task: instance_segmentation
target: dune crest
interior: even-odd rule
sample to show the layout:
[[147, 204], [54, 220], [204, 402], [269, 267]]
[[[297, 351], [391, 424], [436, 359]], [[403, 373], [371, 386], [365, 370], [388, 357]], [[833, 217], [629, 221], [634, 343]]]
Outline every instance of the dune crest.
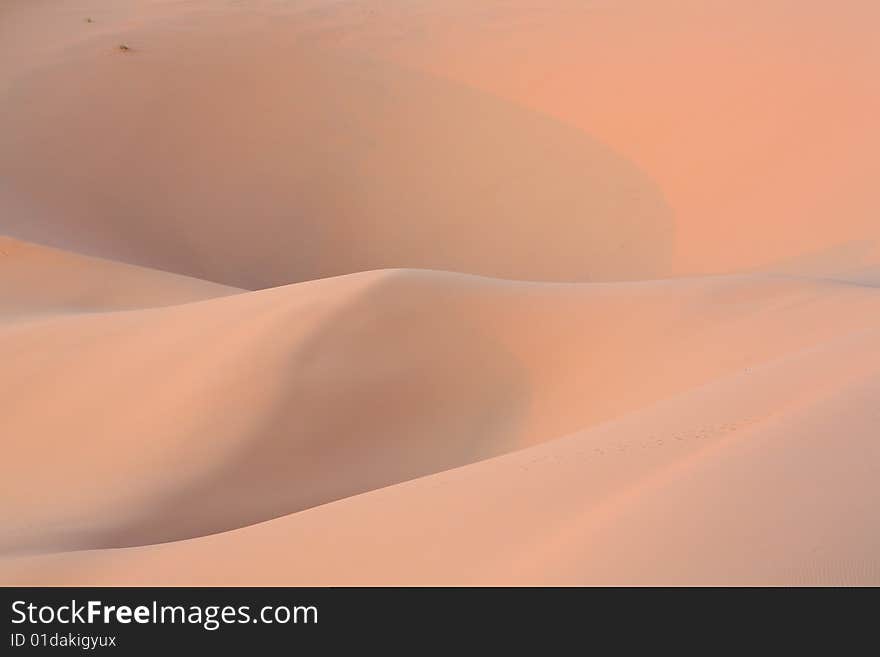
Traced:
[[0, 321], [39, 315], [85, 312], [102, 312], [174, 305], [204, 299], [235, 294], [242, 290], [169, 273], [79, 255], [0, 236]]

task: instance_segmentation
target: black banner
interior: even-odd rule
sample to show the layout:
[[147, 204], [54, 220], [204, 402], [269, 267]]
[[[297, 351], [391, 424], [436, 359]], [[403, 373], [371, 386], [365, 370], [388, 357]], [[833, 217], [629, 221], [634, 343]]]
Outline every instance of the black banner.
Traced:
[[438, 645], [467, 647], [472, 639], [504, 644], [528, 639], [553, 643], [581, 643], [588, 651], [609, 640], [619, 649], [655, 641], [682, 646], [709, 632], [726, 645], [741, 642], [745, 636], [760, 636], [765, 643], [770, 635], [812, 636], [819, 627], [829, 627], [834, 611], [846, 613], [848, 638], [873, 626], [875, 590], [833, 589], [491, 588], [2, 588], [4, 629], [2, 654], [58, 654], [73, 650], [129, 655], [169, 650], [174, 654], [185, 649], [244, 651], [269, 647], [312, 648], [325, 652], [357, 645], [410, 647], [416, 654]]

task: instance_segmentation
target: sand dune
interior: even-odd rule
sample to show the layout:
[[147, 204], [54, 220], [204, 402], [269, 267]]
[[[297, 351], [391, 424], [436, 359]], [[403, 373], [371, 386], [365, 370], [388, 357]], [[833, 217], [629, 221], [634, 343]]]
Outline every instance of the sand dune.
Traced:
[[0, 205], [5, 233], [252, 289], [383, 267], [419, 267], [531, 280], [616, 280], [764, 268], [856, 241], [868, 243], [858, 263], [838, 258], [832, 266], [880, 264], [879, 204], [872, 185], [880, 144], [874, 117], [880, 109], [874, 64], [880, 55], [868, 27], [877, 19], [875, 2], [769, 2], [751, 8], [730, 0], [705, 4], [676, 0], [659, 9], [654, 2], [555, 3], [551, 9], [529, 0], [465, 2], [231, 2], [133, 0], [117, 4], [93, 0], [78, 9], [50, 10], [57, 2], [11, 3], [7, 53], [24, 64], [9, 68], [0, 143]]
[[873, 186], [880, 144], [875, 2], [596, 1], [423, 2], [224, 0], [8, 0], [0, 6], [0, 234], [0, 500], [0, 584], [880, 584], [877, 501], [880, 344], [880, 206]]
[[16, 320], [37, 315], [111, 311], [174, 305], [192, 301], [234, 294], [240, 290], [200, 280], [119, 263], [81, 256], [0, 236], [0, 320]]
[[158, 32], [149, 26], [128, 33], [132, 52], [115, 52], [105, 38], [71, 48], [63, 62], [43, 68], [15, 85], [6, 99], [6, 129], [0, 135], [0, 201], [18, 209], [4, 220], [3, 229], [13, 235], [253, 289], [335, 275], [388, 267], [418, 267], [537, 280], [601, 280], [652, 277], [662, 273], [672, 244], [671, 216], [657, 187], [637, 167], [582, 132], [477, 91], [417, 72], [291, 39], [284, 25], [249, 29], [228, 17], [206, 20], [205, 29]]
[[[30, 439], [14, 448], [6, 472], [4, 549], [9, 552], [137, 545], [192, 537], [235, 528], [535, 444], [618, 417], [715, 380], [733, 377], [748, 387], [749, 371], [880, 328], [880, 299], [873, 288], [781, 278], [749, 277], [599, 285], [517, 283], [447, 274], [406, 270], [355, 275], [157, 309], [53, 318], [12, 325], [1, 332], [4, 361], [19, 383], [5, 393], [7, 431]], [[76, 379], [78, 392], [60, 396], [50, 417], [43, 412], [39, 390], [71, 390]], [[34, 494], [55, 486], [76, 491], [60, 503]], [[88, 463], [91, 485], [84, 486], [72, 462]], [[847, 376], [873, 361], [841, 362]], [[854, 313], [863, 319], [858, 329], [851, 326]]]
[[[880, 300], [873, 291], [825, 288], [812, 311], [841, 294], [836, 303], [871, 306], [868, 323], [819, 342], [729, 373], [620, 417], [545, 444], [359, 496], [233, 532], [155, 547], [6, 558], [1, 568], [6, 581], [85, 583], [349, 583], [654, 583], [755, 584], [878, 583], [876, 527], [864, 521], [871, 516], [878, 470], [875, 402], [880, 365]], [[406, 445], [385, 446], [386, 463], [400, 463]], [[446, 432], [433, 437], [439, 444], [461, 436], [461, 427], [450, 423]], [[750, 293], [764, 283], [754, 281], [734, 286]], [[210, 503], [232, 489], [216, 487]], [[485, 454], [514, 447], [496, 443]], [[784, 320], [764, 316], [765, 328]], [[357, 441], [368, 440], [367, 431], [358, 431]], [[153, 517], [150, 528], [162, 527]]]

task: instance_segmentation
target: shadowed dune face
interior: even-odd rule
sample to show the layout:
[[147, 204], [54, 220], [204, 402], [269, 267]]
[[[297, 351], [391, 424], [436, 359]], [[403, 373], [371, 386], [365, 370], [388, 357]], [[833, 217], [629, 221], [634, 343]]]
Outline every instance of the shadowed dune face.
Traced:
[[[2, 470], [7, 492], [0, 501], [7, 524], [0, 536], [0, 551], [115, 547], [175, 540], [236, 528], [515, 449], [523, 443], [520, 419], [529, 409], [530, 384], [523, 366], [452, 293], [393, 283], [396, 275], [364, 274], [156, 310], [43, 318], [0, 326], [0, 351], [8, 374], [1, 389], [6, 402], [5, 433], [29, 439], [10, 447], [12, 459]], [[54, 401], [52, 414], [38, 412], [36, 391], [68, 388], [74, 384], [78, 390]], [[53, 503], [33, 492], [56, 485], [70, 489], [64, 500]], [[83, 470], [67, 467], [82, 458], [88, 463], [89, 483], [82, 483]], [[63, 434], [71, 439], [58, 444], [54, 437]], [[30, 466], [14, 470], [12, 461]]]
[[89, 44], [72, 49], [65, 61], [19, 82], [7, 96], [4, 126], [0, 135], [0, 201], [26, 210], [4, 215], [0, 225], [6, 232], [251, 289], [382, 267], [421, 267], [533, 280], [605, 280], [655, 277], [665, 273], [673, 238], [672, 218], [656, 185], [632, 164], [579, 131], [489, 95], [416, 72], [300, 43], [278, 28], [230, 31], [228, 21], [213, 29], [177, 33], [136, 32], [128, 41], [144, 44], [124, 54]]
[[[287, 355], [266, 364], [277, 373], [275, 406], [247, 432], [246, 438], [221, 464], [159, 494], [143, 511], [121, 519], [113, 531], [84, 538], [83, 547], [126, 547], [202, 536], [286, 515], [346, 497], [481, 460], [522, 447], [536, 436], [523, 436], [523, 419], [529, 414], [533, 387], [527, 368], [484, 326], [473, 309], [478, 300], [495, 300], [452, 283], [413, 280], [406, 272], [379, 277], [349, 302], [329, 313], [302, 339], [291, 344]], [[299, 308], [277, 318], [279, 333], [285, 323], [294, 324], [303, 311]]]

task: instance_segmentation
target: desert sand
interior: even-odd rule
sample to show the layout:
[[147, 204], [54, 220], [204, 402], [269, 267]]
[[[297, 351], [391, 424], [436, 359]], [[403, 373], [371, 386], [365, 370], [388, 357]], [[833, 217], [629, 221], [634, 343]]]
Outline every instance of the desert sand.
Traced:
[[871, 30], [880, 14], [873, 2], [526, 1], [217, 0], [6, 0], [0, 7], [0, 496], [0, 584], [68, 585], [542, 585], [879, 585], [880, 570], [880, 203], [873, 181], [880, 166], [880, 47]]

